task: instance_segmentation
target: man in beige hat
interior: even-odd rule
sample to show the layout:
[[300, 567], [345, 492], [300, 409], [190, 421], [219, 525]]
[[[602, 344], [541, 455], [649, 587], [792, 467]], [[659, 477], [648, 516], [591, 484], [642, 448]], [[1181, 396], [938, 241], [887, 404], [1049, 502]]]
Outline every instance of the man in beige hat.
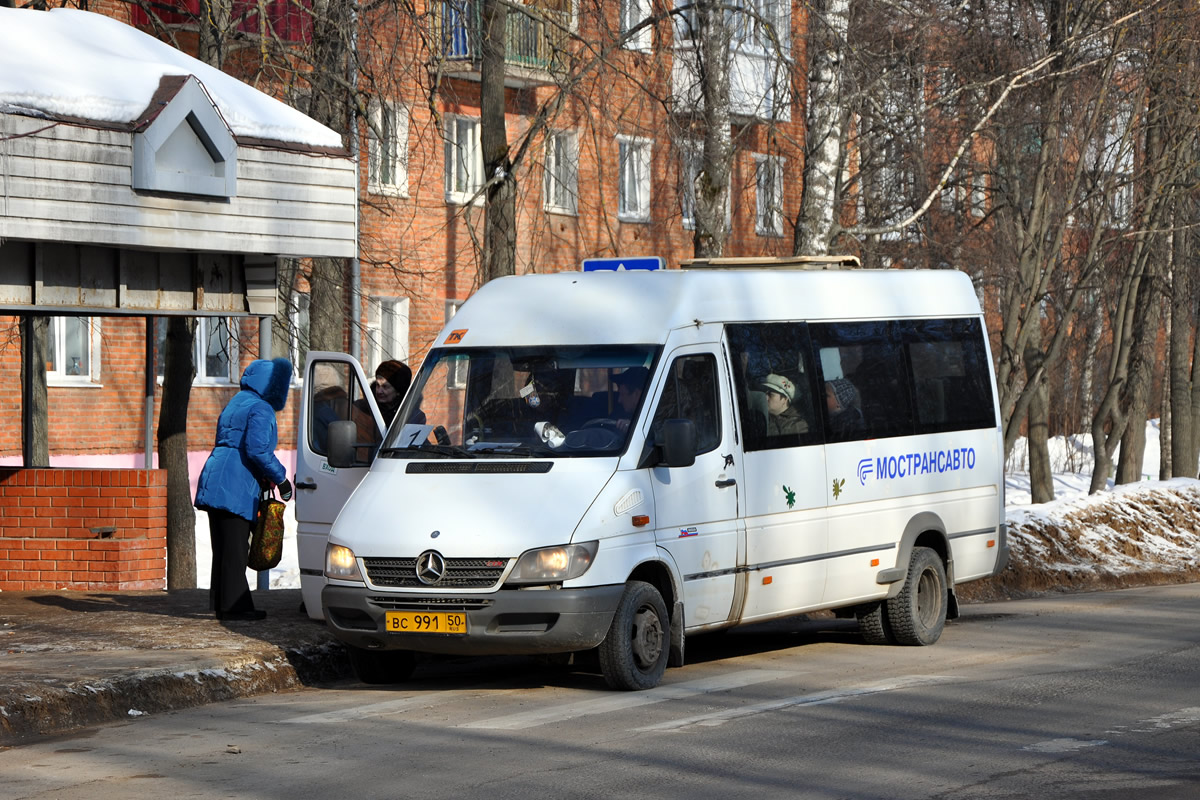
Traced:
[[809, 424], [792, 405], [795, 398], [796, 385], [787, 377], [772, 373], [763, 380], [761, 385], [766, 394], [768, 415], [767, 426], [767, 435], [771, 437], [785, 435], [797, 435], [807, 433]]

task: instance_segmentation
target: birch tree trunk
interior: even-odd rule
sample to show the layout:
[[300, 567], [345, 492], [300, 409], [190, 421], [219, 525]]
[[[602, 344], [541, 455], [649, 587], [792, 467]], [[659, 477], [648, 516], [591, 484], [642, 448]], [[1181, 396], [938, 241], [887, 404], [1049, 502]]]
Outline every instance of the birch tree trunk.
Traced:
[[836, 195], [845, 113], [843, 102], [843, 63], [850, 18], [850, 0], [819, 0], [812, 4], [809, 14], [809, 43], [808, 100], [806, 115], [806, 138], [801, 205], [794, 232], [793, 255], [823, 255], [828, 253], [834, 236], [839, 200]]
[[723, 256], [727, 237], [726, 212], [729, 202], [730, 169], [732, 158], [732, 144], [729, 77], [731, 32], [724, 5], [713, 0], [701, 0], [696, 10], [700, 42], [698, 64], [703, 106], [704, 135], [701, 166], [694, 185], [695, 207], [694, 255], [699, 258]]

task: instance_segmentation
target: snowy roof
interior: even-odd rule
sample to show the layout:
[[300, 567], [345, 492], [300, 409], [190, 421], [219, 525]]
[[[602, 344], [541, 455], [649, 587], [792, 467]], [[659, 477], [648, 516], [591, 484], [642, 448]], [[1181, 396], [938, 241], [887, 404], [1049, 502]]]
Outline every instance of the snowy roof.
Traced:
[[77, 119], [113, 124], [129, 124], [139, 119], [150, 104], [164, 77], [194, 75], [204, 86], [235, 136], [290, 143], [323, 148], [342, 148], [341, 135], [270, 96], [126, 24], [98, 14], [71, 9], [41, 11], [0, 7], [0, 112]]

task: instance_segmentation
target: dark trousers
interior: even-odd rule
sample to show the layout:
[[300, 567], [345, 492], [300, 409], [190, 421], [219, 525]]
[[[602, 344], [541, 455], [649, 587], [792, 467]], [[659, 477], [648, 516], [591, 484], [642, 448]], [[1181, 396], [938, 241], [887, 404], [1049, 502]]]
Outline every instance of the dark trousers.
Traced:
[[253, 610], [254, 606], [246, 576], [249, 543], [251, 532], [251, 522], [234, 514], [219, 510], [208, 510], [212, 556], [210, 587], [210, 607], [218, 616], [229, 613], [237, 613]]

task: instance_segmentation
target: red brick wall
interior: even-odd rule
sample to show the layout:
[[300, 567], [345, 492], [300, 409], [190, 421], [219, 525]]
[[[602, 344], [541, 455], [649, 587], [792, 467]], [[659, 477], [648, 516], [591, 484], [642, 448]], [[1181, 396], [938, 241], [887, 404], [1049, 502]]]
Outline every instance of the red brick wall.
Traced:
[[0, 591], [43, 590], [119, 590], [164, 589], [166, 585], [166, 471], [160, 470], [25, 469], [0, 468]]

